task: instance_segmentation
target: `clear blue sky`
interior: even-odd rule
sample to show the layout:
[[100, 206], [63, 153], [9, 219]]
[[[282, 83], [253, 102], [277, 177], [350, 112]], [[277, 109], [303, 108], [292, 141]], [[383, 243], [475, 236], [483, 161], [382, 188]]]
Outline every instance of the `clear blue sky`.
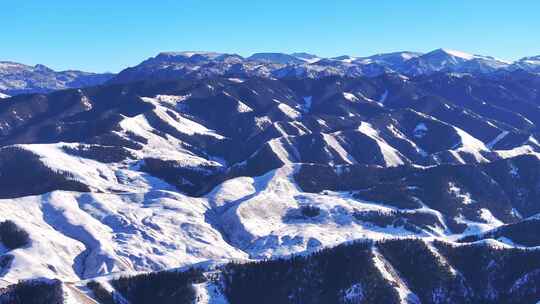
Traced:
[[0, 60], [9, 60], [31, 64], [42, 63], [56, 69], [76, 68], [91, 71], [118, 71], [125, 67], [135, 65], [161, 51], [208, 50], [248, 55], [255, 52], [270, 51], [290, 52], [305, 51], [324, 56], [333, 56], [347, 54], [360, 56], [400, 50], [427, 51], [441, 47], [494, 56], [509, 60], [540, 54], [540, 0], [505, 1], [501, 0], [378, 0], [371, 1], [353, 0], [304, 1], [300, 0], [275, 0], [269, 1], [249, 0], [179, 0], [175, 1], [101, 0], [84, 1], [72, 0], [0, 0]]

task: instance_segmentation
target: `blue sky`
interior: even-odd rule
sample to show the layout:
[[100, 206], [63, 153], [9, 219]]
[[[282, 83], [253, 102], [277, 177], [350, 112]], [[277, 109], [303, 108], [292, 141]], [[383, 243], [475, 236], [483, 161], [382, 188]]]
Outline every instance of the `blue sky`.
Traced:
[[161, 51], [207, 50], [248, 55], [255, 52], [272, 51], [288, 52], [305, 51], [324, 56], [335, 56], [345, 54], [361, 56], [400, 50], [427, 51], [441, 47], [494, 56], [509, 60], [540, 54], [540, 40], [537, 35], [540, 28], [540, 0], [507, 1], [499, 0], [413, 0], [409, 1], [393, 0], [364, 1], [360, 0], [307, 1], [297, 0], [250, 1], [158, 0], [151, 1], [103, 0], [82, 1], [64, 0], [0, 0], [0, 60], [9, 60], [31, 64], [42, 63], [57, 69], [75, 68], [91, 71], [118, 71], [125, 67], [135, 65]]

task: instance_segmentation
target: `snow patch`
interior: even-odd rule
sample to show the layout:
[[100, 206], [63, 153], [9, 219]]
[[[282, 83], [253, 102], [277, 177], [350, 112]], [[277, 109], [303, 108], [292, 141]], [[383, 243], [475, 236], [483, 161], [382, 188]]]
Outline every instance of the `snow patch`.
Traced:
[[357, 163], [353, 156], [350, 154], [344, 149], [333, 135], [322, 133], [324, 139], [327, 145], [339, 155], [342, 160], [349, 164], [353, 164]]
[[490, 150], [493, 149], [494, 146], [509, 134], [509, 131], [503, 131], [495, 138], [486, 145]]
[[415, 128], [413, 132], [414, 137], [418, 138], [422, 138], [427, 134], [428, 130], [427, 126], [423, 123], [419, 123]]
[[301, 113], [294, 109], [288, 105], [280, 102], [278, 105], [278, 109], [285, 115], [293, 120], [295, 120], [301, 117]]
[[382, 95], [381, 95], [379, 99], [379, 103], [382, 104], [387, 100], [389, 93], [388, 89], [387, 91], [386, 89]]
[[540, 153], [537, 153], [535, 149], [529, 145], [523, 145], [510, 150], [498, 150], [494, 151], [498, 156], [504, 159], [509, 158], [511, 158], [522, 155], [536, 155], [539, 159], [540, 157]]
[[460, 51], [449, 49], [442, 49], [444, 52], [452, 56], [460, 58], [467, 60], [471, 60], [475, 58], [475, 55], [474, 55]]
[[377, 268], [383, 277], [385, 279], [392, 284], [397, 291], [400, 298], [400, 303], [415, 304], [419, 304], [421, 303], [417, 295], [412, 292], [408, 287], [402, 280], [397, 273], [393, 268], [389, 262], [387, 262], [377, 248], [373, 248], [373, 258], [375, 267]]
[[403, 165], [405, 163], [401, 157], [399, 152], [392, 147], [385, 141], [380, 137], [379, 132], [375, 130], [371, 124], [366, 122], [362, 122], [358, 129], [361, 132], [376, 141], [380, 149], [384, 159], [387, 166], [392, 167]]
[[353, 102], [359, 101], [358, 96], [357, 98], [354, 94], [347, 92], [343, 92], [343, 97], [347, 100]]
[[186, 94], [188, 95], [156, 95], [153, 99], [146, 97], [142, 97], [143, 100], [151, 102], [154, 100], [160, 103], [176, 106], [180, 103], [191, 98], [191, 94]]
[[304, 111], [307, 113], [309, 113], [311, 109], [312, 105], [312, 101], [313, 97], [311, 96], [305, 96], [304, 98], [303, 96], [304, 104]]
[[470, 193], [462, 191], [463, 190], [458, 187], [457, 187], [455, 183], [451, 182], [449, 182], [449, 192], [457, 198], [461, 200], [462, 204], [467, 205], [469, 205], [476, 202], [471, 198], [471, 197]]
[[360, 283], [356, 283], [347, 289], [343, 291], [344, 296], [343, 297], [346, 303], [357, 303], [361, 302], [364, 298], [364, 294], [362, 286]]
[[229, 304], [226, 298], [221, 291], [220, 287], [215, 284], [211, 282], [204, 282], [206, 283], [194, 284], [193, 286], [195, 290], [195, 304]]
[[458, 136], [460, 137], [460, 141], [457, 145], [458, 149], [449, 151], [461, 162], [466, 163], [462, 158], [460, 154], [464, 153], [470, 155], [474, 158], [477, 163], [484, 163], [490, 161], [484, 157], [481, 152], [485, 152], [490, 150], [484, 145], [484, 143], [477, 139], [466, 132], [456, 127], [453, 128], [456, 130]]

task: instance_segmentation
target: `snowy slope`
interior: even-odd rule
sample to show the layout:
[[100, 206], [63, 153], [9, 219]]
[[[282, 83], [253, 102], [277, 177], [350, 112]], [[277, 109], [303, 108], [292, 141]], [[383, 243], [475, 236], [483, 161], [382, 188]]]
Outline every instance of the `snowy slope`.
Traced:
[[[306, 193], [299, 188], [293, 177], [295, 166], [288, 165], [259, 177], [239, 177], [224, 182], [204, 197], [196, 198], [165, 190], [171, 188], [165, 183], [142, 179], [133, 181], [141, 188], [125, 187], [126, 194], [102, 193], [81, 193], [57, 191], [39, 196], [0, 200], [0, 213], [4, 218], [12, 220], [29, 232], [32, 240], [31, 246], [10, 252], [16, 257], [3, 278], [10, 281], [35, 276], [55, 277], [70, 281], [118, 272], [150, 271], [188, 265], [206, 260], [264, 258], [314, 250], [356, 239], [379, 239], [408, 236], [433, 237], [445, 237], [446, 232], [440, 227], [433, 226], [431, 230], [415, 231], [404, 227], [382, 226], [356, 220], [355, 212], [379, 212], [383, 214], [395, 212], [396, 208], [384, 204], [360, 200], [345, 192]], [[318, 214], [312, 217], [302, 215], [302, 207], [317, 207]], [[439, 214], [425, 206], [408, 212], [426, 214]], [[474, 229], [483, 223], [463, 219], [463, 223]], [[497, 222], [483, 230], [491, 229], [503, 223]]]
[[[58, 191], [41, 196], [1, 201], [0, 209], [5, 218], [13, 220], [29, 233], [33, 244], [28, 248], [18, 249], [12, 252], [15, 258], [4, 278], [13, 282], [20, 278], [41, 277], [56, 277], [70, 281], [118, 272], [150, 271], [187, 265], [210, 259], [237, 258], [245, 258], [245, 254], [227, 244], [223, 239], [220, 233], [205, 221], [205, 214], [208, 210], [205, 201], [185, 197], [171, 192], [155, 191], [122, 195], [102, 194], [81, 194]], [[24, 203], [24, 209], [17, 206]]]

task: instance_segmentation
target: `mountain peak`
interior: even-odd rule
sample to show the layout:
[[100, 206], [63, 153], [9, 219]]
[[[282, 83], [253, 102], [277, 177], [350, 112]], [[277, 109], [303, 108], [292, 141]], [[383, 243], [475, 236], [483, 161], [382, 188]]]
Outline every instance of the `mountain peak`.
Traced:
[[448, 49], [444, 48], [440, 48], [433, 51], [425, 55], [439, 55], [443, 54], [448, 56], [460, 58], [466, 60], [470, 60], [476, 57], [473, 55], [468, 53], [456, 50]]
[[50, 68], [42, 64], [36, 64], [34, 67], [35, 70], [39, 72], [53, 72], [55, 71]]
[[215, 52], [201, 51], [183, 51], [177, 52], [171, 51], [173, 52], [162, 52], [157, 55], [159, 58], [159, 56], [164, 57], [185, 57], [190, 58], [196, 55], [199, 55], [209, 57], [216, 57], [222, 55], [222, 53]]

